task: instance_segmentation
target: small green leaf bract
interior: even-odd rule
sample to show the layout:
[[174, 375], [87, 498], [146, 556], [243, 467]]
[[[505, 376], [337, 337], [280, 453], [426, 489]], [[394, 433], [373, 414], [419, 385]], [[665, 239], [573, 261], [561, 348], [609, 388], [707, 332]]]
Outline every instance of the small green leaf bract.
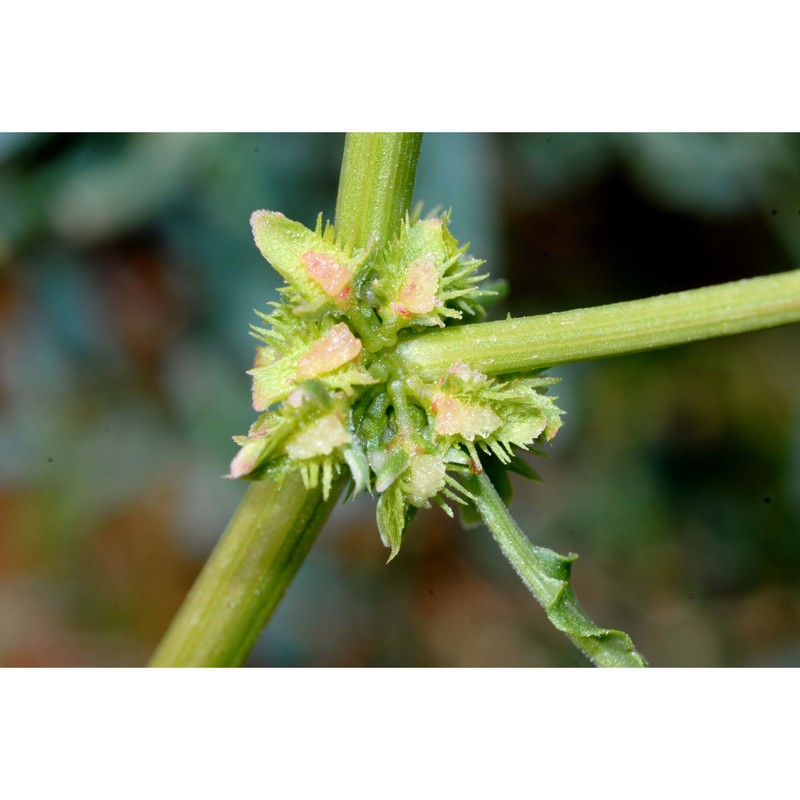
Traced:
[[406, 522], [406, 510], [402, 491], [396, 483], [381, 494], [377, 506], [377, 523], [382, 542], [391, 550], [387, 563], [393, 559], [399, 551]]

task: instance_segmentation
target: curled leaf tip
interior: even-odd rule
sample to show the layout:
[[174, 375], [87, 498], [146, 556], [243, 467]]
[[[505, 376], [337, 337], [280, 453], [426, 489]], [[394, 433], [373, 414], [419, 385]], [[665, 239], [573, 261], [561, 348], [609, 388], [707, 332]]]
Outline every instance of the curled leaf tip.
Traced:
[[545, 611], [552, 624], [563, 633], [598, 667], [647, 667], [647, 662], [636, 650], [630, 637], [621, 631], [601, 628], [593, 622], [578, 602], [571, 585], [571, 566], [577, 557], [573, 554], [563, 556], [549, 549], [533, 545], [510, 516], [503, 501], [487, 476], [469, 477], [467, 484], [474, 495], [477, 508], [487, 526], [511, 565]]

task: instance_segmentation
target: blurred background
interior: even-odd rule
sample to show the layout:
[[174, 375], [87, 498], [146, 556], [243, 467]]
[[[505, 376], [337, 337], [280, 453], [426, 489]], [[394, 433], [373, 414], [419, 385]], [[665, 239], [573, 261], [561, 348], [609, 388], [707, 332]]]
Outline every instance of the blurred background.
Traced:
[[[246, 431], [254, 415], [248, 404], [254, 309], [275, 298], [276, 277], [252, 244], [248, 222], [252, 210], [269, 207], [311, 226], [319, 211], [332, 218], [344, 138], [340, 135], [0, 135], [0, 666], [137, 666], [145, 663], [244, 492], [245, 484], [221, 479], [237, 449], [229, 437]], [[565, 426], [535, 465], [544, 483], [517, 482], [512, 512], [534, 542], [581, 556], [572, 569], [576, 593], [595, 622], [627, 631], [653, 666], [800, 665], [800, 325], [554, 370]], [[424, 138], [415, 198], [453, 211], [452, 229], [514, 289], [495, 316], [539, 313], [625, 300], [800, 267], [800, 135], [431, 134]], [[417, 514], [399, 557], [389, 565], [374, 524], [374, 502], [368, 496], [338, 507], [248, 662], [255, 666], [583, 666], [589, 664], [549, 623], [483, 529], [463, 531], [437, 509]]]

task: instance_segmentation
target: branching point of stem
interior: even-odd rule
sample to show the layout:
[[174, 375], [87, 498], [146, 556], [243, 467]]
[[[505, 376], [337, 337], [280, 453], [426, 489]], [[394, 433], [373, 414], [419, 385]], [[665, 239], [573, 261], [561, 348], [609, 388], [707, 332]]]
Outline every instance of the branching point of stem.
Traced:
[[[271, 330], [257, 328], [267, 349], [282, 329], [306, 332], [308, 340], [289, 335], [284, 343], [301, 346], [251, 369], [259, 392], [254, 408], [264, 413], [245, 438], [230, 474], [257, 478], [257, 467], [283, 481], [282, 489], [271, 481], [258, 481], [249, 490], [153, 658], [152, 666], [233, 666], [242, 664], [306, 555], [346, 483], [331, 455], [336, 448], [348, 446], [344, 458], [358, 485], [385, 486], [379, 513], [384, 538], [395, 554], [408, 516], [406, 498], [417, 508], [440, 493], [456, 502], [472, 499], [499, 546], [551, 619], [587, 656], [600, 666], [646, 666], [626, 633], [596, 627], [580, 606], [569, 583], [572, 558], [532, 545], [515, 523], [485, 473], [476, 476], [477, 443], [507, 466], [513, 461], [513, 448], [556, 433], [562, 413], [540, 391], [552, 380], [536, 375], [513, 375], [571, 362], [635, 352], [800, 321], [800, 271], [595, 308], [418, 333], [403, 329], [416, 319], [420, 327], [442, 325], [446, 316], [458, 318], [485, 294], [475, 286], [484, 277], [471, 274], [482, 262], [469, 260], [446, 229], [446, 219], [406, 221], [420, 146], [421, 134], [347, 134], [334, 231], [306, 231], [277, 212], [258, 211], [253, 218], [257, 244], [272, 264], [291, 255], [282, 272], [302, 303], [264, 316]], [[312, 408], [316, 420], [301, 433], [278, 441], [272, 405], [278, 401], [300, 409], [314, 400], [334, 403]], [[331, 311], [324, 330], [299, 321], [303, 314]], [[379, 385], [395, 372], [406, 380], [401, 388], [390, 383], [386, 404], [379, 397]], [[353, 388], [374, 391], [360, 408], [345, 405], [346, 398], [359, 399]], [[329, 378], [333, 393], [322, 395], [312, 378]], [[392, 436], [384, 436], [388, 403], [393, 406]], [[428, 452], [417, 428], [423, 425], [434, 451]], [[286, 445], [273, 464], [269, 435], [275, 447]], [[271, 236], [289, 231], [289, 246]], [[357, 415], [364, 430], [346, 429]], [[300, 385], [286, 391], [287, 372]], [[298, 459], [307, 490], [290, 460]], [[463, 484], [447, 473], [448, 469], [463, 475]], [[286, 420], [298, 422], [286, 408]]]

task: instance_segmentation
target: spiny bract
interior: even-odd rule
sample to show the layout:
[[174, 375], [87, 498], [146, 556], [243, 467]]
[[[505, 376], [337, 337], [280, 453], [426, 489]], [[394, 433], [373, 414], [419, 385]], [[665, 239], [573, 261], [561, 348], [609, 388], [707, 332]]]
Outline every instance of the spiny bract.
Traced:
[[457, 480], [458, 473], [482, 471], [479, 450], [510, 465], [515, 447], [525, 449], [538, 438], [552, 439], [561, 424], [561, 412], [543, 392], [555, 380], [541, 376], [488, 377], [459, 360], [434, 380], [409, 373], [394, 351], [398, 341], [432, 328], [484, 315], [484, 304], [496, 294], [483, 283], [488, 276], [477, 272], [484, 262], [467, 257], [468, 245], [460, 246], [448, 229], [448, 215], [405, 221], [398, 234], [386, 247], [355, 250], [339, 242], [330, 224], [323, 228], [321, 214], [313, 231], [275, 211], [253, 212], [251, 224], [257, 248], [287, 283], [269, 314], [256, 311], [264, 325], [252, 325], [251, 334], [260, 341], [252, 370], [254, 410], [262, 412], [245, 436], [233, 438], [242, 448], [231, 463], [230, 477], [282, 479], [298, 470], [309, 489], [320, 485], [327, 498], [334, 478], [346, 463], [356, 492], [366, 489], [380, 494], [376, 516], [382, 541], [396, 556], [406, 524], [416, 508], [429, 507], [432, 500], [453, 516], [446, 499], [465, 505], [471, 497]]

